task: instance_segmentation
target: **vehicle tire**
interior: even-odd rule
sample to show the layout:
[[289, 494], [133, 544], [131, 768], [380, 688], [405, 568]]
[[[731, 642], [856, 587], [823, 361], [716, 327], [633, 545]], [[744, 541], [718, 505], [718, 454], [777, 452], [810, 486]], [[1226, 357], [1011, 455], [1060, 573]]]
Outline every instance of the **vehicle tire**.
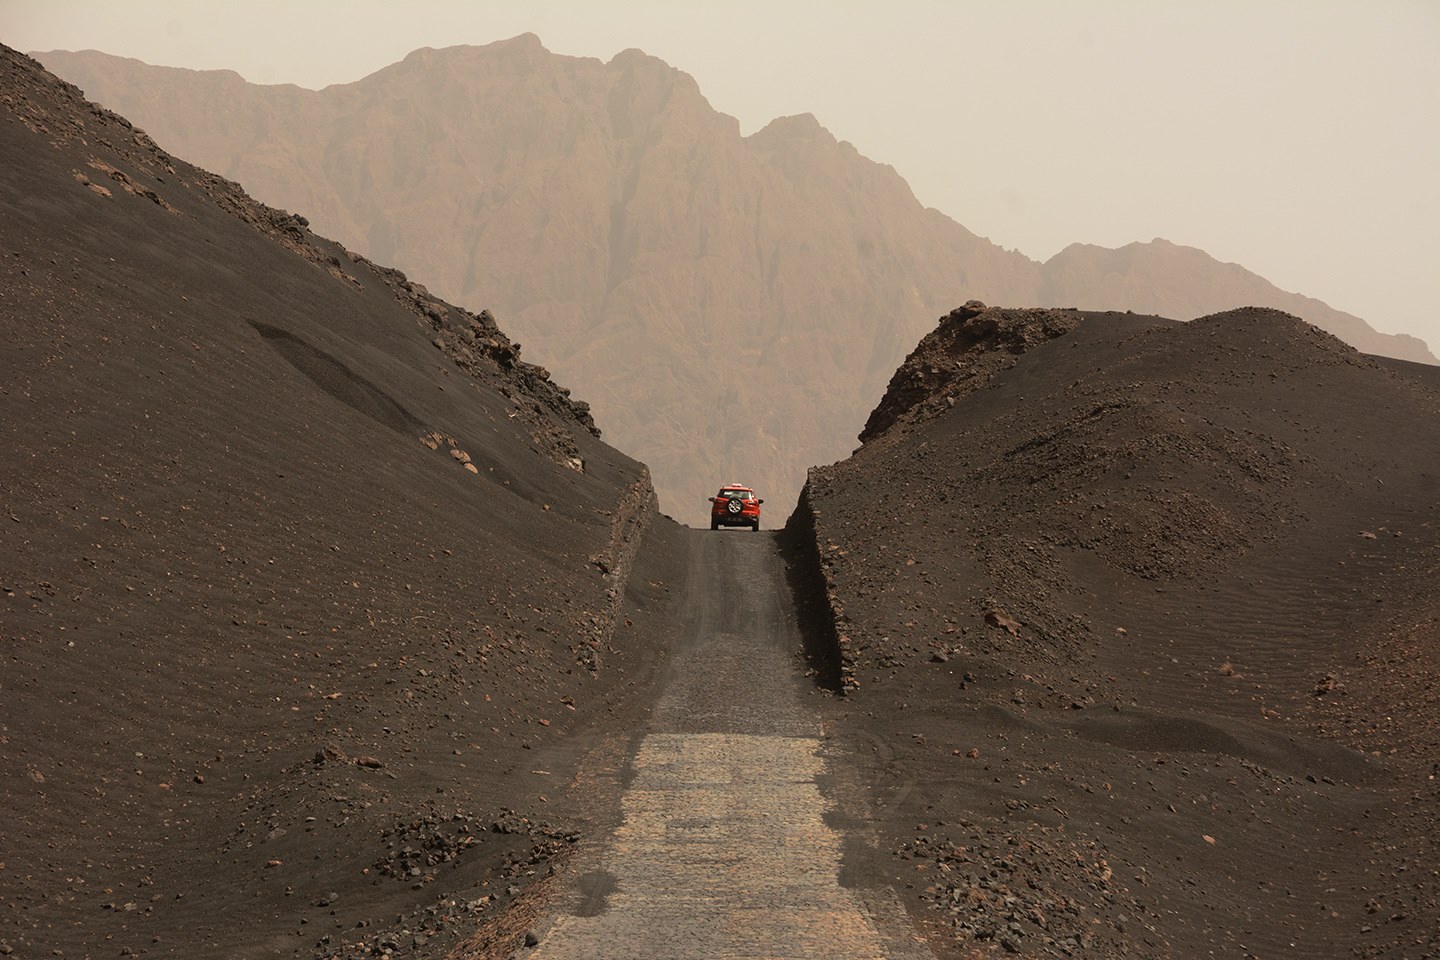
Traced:
[[712, 519], [710, 526], [710, 529], [713, 531], [718, 530], [719, 526], [719, 521]]
[[760, 528], [760, 522], [757, 520], [752, 522], [751, 526], [752, 528], [752, 532], [757, 532]]

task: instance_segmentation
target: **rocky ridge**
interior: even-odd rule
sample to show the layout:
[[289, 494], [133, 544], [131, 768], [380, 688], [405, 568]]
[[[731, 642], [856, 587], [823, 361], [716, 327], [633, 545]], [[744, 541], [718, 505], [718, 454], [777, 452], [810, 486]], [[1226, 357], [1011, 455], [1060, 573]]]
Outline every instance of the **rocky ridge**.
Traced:
[[1080, 320], [1077, 312], [1048, 309], [1017, 310], [991, 309], [979, 301], [971, 301], [942, 318], [936, 330], [926, 335], [900, 365], [858, 437], [863, 444], [881, 435], [903, 420], [911, 424], [931, 417], [943, 407], [949, 407], [969, 393], [986, 386], [995, 374], [1013, 365], [1015, 356], [1073, 329]]

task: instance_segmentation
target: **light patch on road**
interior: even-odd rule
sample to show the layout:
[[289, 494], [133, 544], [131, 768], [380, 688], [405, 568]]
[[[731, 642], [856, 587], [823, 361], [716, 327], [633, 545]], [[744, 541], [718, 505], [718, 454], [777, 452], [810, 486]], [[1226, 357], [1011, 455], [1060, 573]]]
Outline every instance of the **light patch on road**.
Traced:
[[633, 763], [634, 779], [623, 800], [624, 823], [616, 831], [604, 861], [616, 880], [605, 912], [595, 917], [560, 916], [533, 956], [545, 960], [600, 960], [662, 956], [675, 960], [729, 958], [884, 958], [880, 937], [853, 895], [838, 884], [842, 840], [822, 820], [827, 806], [815, 782], [822, 768], [819, 739], [709, 733], [705, 734], [651, 734], [644, 739]]

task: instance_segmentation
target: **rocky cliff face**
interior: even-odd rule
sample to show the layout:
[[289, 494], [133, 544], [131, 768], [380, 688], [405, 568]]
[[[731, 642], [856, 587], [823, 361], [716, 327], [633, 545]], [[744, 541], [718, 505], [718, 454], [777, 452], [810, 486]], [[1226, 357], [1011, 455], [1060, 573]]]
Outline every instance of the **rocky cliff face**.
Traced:
[[[1420, 342], [1379, 336], [1358, 320], [1277, 290], [1253, 275], [1163, 242], [1118, 252], [1072, 248], [1045, 265], [999, 247], [917, 202], [896, 170], [866, 159], [807, 115], [779, 119], [743, 138], [734, 119], [712, 110], [691, 77], [633, 49], [608, 62], [550, 54], [532, 34], [488, 46], [424, 49], [360, 81], [318, 91], [247, 84], [235, 74], [159, 68], [95, 53], [41, 55], [46, 65], [141, 124], [166, 147], [237, 180], [267, 202], [302, 212], [321, 230], [375, 259], [399, 264], [457, 303], [489, 306], [539, 360], [591, 402], [610, 439], [651, 465], [663, 506], [685, 521], [702, 522], [706, 496], [718, 482], [739, 478], [764, 490], [770, 503], [787, 510], [809, 465], [841, 457], [906, 349], [953, 305], [969, 300], [1146, 310], [1184, 318], [1244, 304], [1281, 306], [1372, 351], [1428, 360]], [[1127, 255], [1124, 269], [1099, 258]]]

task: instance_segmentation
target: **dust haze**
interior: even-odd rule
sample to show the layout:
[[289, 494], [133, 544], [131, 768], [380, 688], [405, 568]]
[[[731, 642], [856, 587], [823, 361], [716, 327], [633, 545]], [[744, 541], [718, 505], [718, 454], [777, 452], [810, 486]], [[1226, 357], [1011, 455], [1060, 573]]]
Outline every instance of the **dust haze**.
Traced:
[[1284, 290], [1305, 293], [1388, 331], [1439, 341], [1440, 180], [1440, 7], [1426, 1], [1157, 4], [1120, 0], [1080, 5], [1049, 0], [1007, 4], [733, 3], [717, 7], [655, 3], [351, 3], [344, 6], [274, 3], [108, 3], [7, 0], [0, 8], [0, 35], [19, 50], [96, 49], [157, 64], [238, 71], [254, 83], [318, 86], [355, 81], [419, 48], [486, 43], [533, 31], [556, 53], [605, 59], [634, 46], [693, 75], [715, 109], [736, 117], [747, 135], [776, 117], [808, 112], [867, 156], [895, 167], [923, 201], [997, 243], [1043, 261], [1073, 241], [1112, 247], [1162, 237], [1247, 266]]

